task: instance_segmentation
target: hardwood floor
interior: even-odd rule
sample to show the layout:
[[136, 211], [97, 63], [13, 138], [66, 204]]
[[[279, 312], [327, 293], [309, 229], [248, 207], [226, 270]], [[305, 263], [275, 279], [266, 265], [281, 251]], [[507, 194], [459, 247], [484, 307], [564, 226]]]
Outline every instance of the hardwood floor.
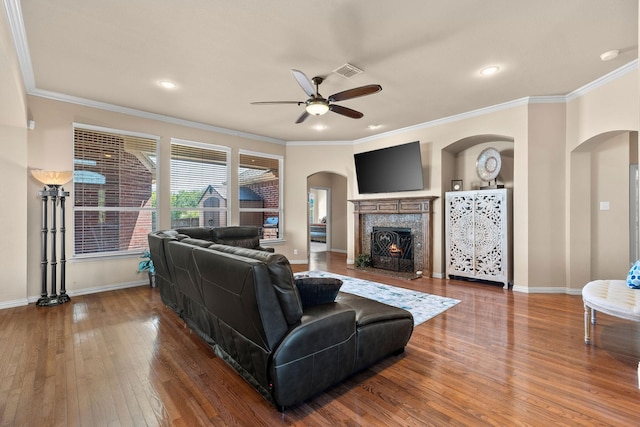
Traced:
[[347, 269], [344, 254], [313, 253], [310, 266], [294, 265], [294, 270], [320, 269], [459, 299], [463, 302], [416, 328], [403, 355], [385, 360], [303, 404], [279, 413], [181, 322], [175, 314], [161, 303], [158, 290], [140, 287], [77, 297], [63, 306], [48, 308], [24, 307], [0, 310], [0, 426], [112, 426], [303, 425], [392, 426], [437, 425], [628, 426], [640, 424], [640, 394], [637, 371], [640, 354], [640, 324], [600, 315], [594, 333], [594, 345], [586, 346], [583, 341], [583, 312], [581, 296], [525, 294], [504, 290], [499, 286], [433, 279], [401, 280]]

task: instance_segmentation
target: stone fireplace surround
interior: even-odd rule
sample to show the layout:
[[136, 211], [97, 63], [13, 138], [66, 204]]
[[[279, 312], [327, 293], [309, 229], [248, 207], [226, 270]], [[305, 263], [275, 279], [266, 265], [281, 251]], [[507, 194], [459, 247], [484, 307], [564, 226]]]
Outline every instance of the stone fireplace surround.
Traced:
[[354, 206], [354, 258], [361, 253], [370, 253], [370, 236], [374, 226], [389, 227], [404, 227], [411, 228], [413, 237], [414, 270], [423, 270], [423, 276], [431, 277], [433, 270], [433, 242], [432, 207], [436, 196], [395, 198], [383, 199], [367, 199], [349, 200]]

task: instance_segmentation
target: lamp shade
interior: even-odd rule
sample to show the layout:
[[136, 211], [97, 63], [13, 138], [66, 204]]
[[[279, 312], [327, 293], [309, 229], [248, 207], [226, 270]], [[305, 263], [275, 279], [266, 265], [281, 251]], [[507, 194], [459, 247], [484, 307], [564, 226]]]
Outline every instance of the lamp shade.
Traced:
[[321, 115], [325, 114], [329, 109], [329, 105], [323, 100], [314, 100], [309, 102], [306, 106], [306, 111], [310, 114], [318, 116]]
[[35, 170], [31, 170], [32, 176], [43, 184], [52, 186], [55, 185], [62, 185], [68, 182], [72, 179], [73, 175], [73, 171], [57, 171]]

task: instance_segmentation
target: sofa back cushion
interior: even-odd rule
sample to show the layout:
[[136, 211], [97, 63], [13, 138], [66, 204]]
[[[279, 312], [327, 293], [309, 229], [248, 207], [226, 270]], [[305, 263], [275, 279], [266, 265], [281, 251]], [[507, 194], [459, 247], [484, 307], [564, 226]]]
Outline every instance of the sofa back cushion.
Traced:
[[[219, 332], [216, 342], [224, 351], [233, 356], [241, 354], [243, 350], [236, 347], [250, 342], [269, 352], [274, 349], [289, 329], [272, 285], [268, 269], [263, 262], [230, 253], [225, 253], [205, 248], [193, 248], [194, 267], [198, 272], [206, 306], [216, 323], [215, 327]], [[250, 357], [247, 353], [242, 357]]]
[[217, 251], [234, 254], [244, 257], [254, 259], [265, 263], [268, 269], [272, 285], [273, 286], [281, 308], [288, 324], [293, 325], [297, 324], [301, 319], [303, 312], [302, 302], [297, 288], [294, 283], [293, 275], [289, 261], [284, 255], [256, 250], [224, 245], [218, 244], [213, 244], [209, 248]]
[[189, 237], [186, 237], [180, 240], [183, 243], [195, 246], [202, 247], [208, 247], [213, 243], [209, 240], [207, 240]]
[[215, 243], [253, 249], [260, 247], [260, 231], [258, 227], [242, 226], [230, 226], [228, 227], [212, 228], [212, 239]]
[[[201, 305], [204, 303], [202, 292], [198, 278], [198, 273], [194, 266], [192, 252], [195, 247], [192, 245], [183, 243], [176, 240], [169, 240], [165, 249], [166, 251], [167, 261], [173, 265], [173, 279], [180, 292], [192, 300]], [[184, 301], [177, 301], [180, 309], [185, 310]]]
[[168, 233], [159, 231], [148, 233], [148, 239], [149, 249], [155, 270], [156, 281], [164, 304], [177, 311], [178, 307], [178, 297], [175, 290], [172, 270], [173, 266], [167, 262], [166, 247], [169, 241], [177, 240], [176, 237], [177, 233]]
[[212, 228], [210, 227], [186, 227], [182, 228], [176, 228], [175, 230], [177, 233], [189, 236], [189, 237], [204, 240], [213, 241]]

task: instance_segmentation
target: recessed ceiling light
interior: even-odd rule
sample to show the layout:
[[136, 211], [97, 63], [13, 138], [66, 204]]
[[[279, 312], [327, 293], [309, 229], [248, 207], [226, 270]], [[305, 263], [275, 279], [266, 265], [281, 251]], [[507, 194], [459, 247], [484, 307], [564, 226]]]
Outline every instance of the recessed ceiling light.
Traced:
[[370, 124], [372, 125], [368, 125], [368, 129], [373, 130], [380, 128], [382, 126], [379, 124]]
[[158, 84], [162, 87], [166, 89], [174, 89], [178, 86], [173, 82], [168, 80], [160, 80]]
[[484, 76], [489, 76], [494, 74], [498, 72], [501, 69], [497, 66], [489, 66], [480, 70], [480, 74]]
[[600, 55], [600, 59], [603, 61], [607, 61], [611, 60], [615, 58], [619, 55], [619, 50], [610, 50], [606, 52], [605, 52]]
[[313, 128], [314, 129], [318, 131], [326, 130], [327, 126], [322, 124], [316, 124], [318, 125], [314, 125]]

